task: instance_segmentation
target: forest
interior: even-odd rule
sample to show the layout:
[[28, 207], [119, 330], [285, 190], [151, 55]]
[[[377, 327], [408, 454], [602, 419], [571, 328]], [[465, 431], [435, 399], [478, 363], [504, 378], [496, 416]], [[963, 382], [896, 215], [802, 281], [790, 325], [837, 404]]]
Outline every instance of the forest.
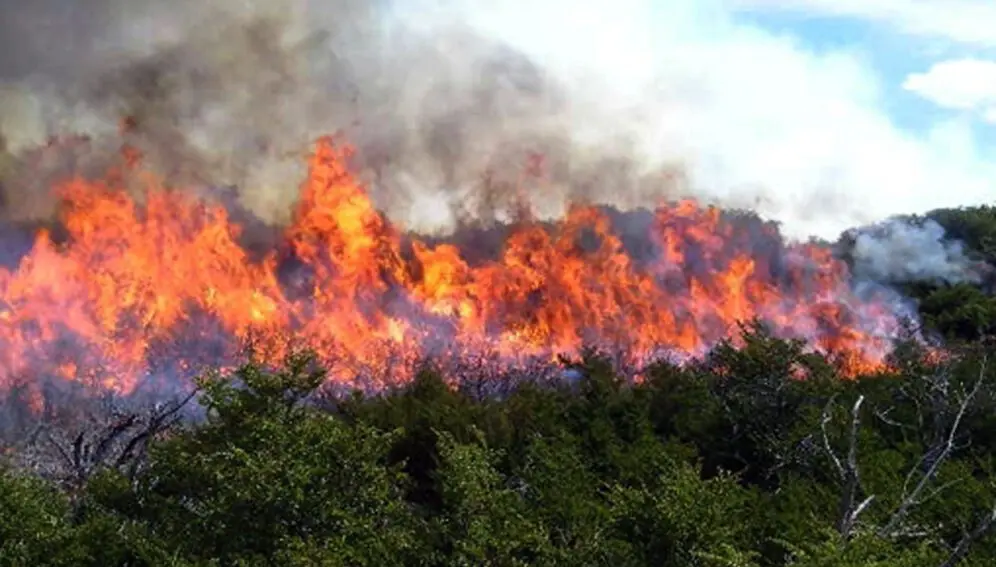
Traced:
[[[0, 564], [16, 566], [226, 566], [557, 565], [754, 567], [759, 566], [982, 566], [996, 563], [996, 360], [991, 360], [991, 338], [996, 330], [996, 300], [986, 283], [905, 282], [902, 290], [916, 300], [924, 331], [944, 340], [939, 350], [910, 338], [897, 341], [886, 371], [846, 378], [834, 359], [809, 352], [803, 342], [775, 337], [761, 321], [743, 321], [739, 337], [722, 342], [701, 359], [687, 364], [655, 363], [635, 383], [615, 374], [610, 354], [591, 350], [560, 363], [560, 375], [554, 379], [469, 372], [456, 381], [427, 360], [411, 384], [387, 394], [332, 395], [324, 389], [325, 371], [304, 351], [276, 369], [249, 362], [230, 376], [204, 375], [193, 393], [132, 412], [106, 410], [99, 418], [40, 422], [11, 419], [21, 401], [16, 391], [6, 393], [3, 463], [0, 467]], [[996, 208], [978, 207], [928, 213], [976, 259], [996, 265]]]

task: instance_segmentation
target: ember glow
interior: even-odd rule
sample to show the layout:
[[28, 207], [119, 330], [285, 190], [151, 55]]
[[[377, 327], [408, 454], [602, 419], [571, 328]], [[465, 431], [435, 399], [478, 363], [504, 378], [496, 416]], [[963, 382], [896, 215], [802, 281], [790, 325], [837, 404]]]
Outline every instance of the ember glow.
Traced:
[[[58, 187], [65, 238], [39, 232], [29, 253], [14, 268], [0, 272], [0, 384], [7, 387], [41, 376], [94, 383], [126, 394], [151, 377], [185, 377], [204, 365], [234, 365], [248, 342], [258, 355], [275, 362], [300, 345], [313, 349], [331, 368], [331, 381], [377, 388], [409, 381], [415, 362], [426, 356], [444, 360], [487, 352], [502, 365], [575, 354], [588, 345], [604, 348], [634, 365], [658, 356], [694, 357], [737, 330], [736, 323], [760, 317], [780, 336], [804, 338], [815, 350], [842, 354], [853, 373], [879, 367], [899, 326], [897, 313], [886, 299], [860, 298], [852, 291], [846, 268], [825, 249], [809, 244], [785, 244], [770, 225], [743, 226], [691, 201], [659, 206], [641, 237], [646, 249], [638, 255], [626, 246], [617, 219], [599, 206], [575, 205], [551, 224], [524, 219], [510, 225], [497, 253], [484, 258], [455, 238], [441, 244], [412, 238], [382, 215], [347, 165], [349, 147], [330, 137], [316, 143], [292, 222], [283, 231], [280, 245], [260, 255], [239, 245], [241, 228], [225, 207], [183, 191], [163, 187], [149, 174], [139, 198], [128, 197], [119, 171], [99, 181], [75, 179]], [[128, 153], [125, 167], [141, 168], [139, 157]]]

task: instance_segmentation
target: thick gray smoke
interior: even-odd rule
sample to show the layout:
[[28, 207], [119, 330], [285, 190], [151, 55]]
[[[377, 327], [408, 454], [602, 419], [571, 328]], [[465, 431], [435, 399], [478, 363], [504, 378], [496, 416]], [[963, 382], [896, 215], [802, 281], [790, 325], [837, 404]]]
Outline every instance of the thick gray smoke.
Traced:
[[854, 231], [851, 235], [853, 246], [850, 252], [852, 259], [852, 268], [856, 277], [879, 282], [906, 282], [919, 281], [953, 283], [971, 282], [976, 284], [983, 276], [986, 266], [969, 258], [965, 253], [961, 242], [945, 239], [945, 229], [934, 220], [914, 221], [902, 219], [892, 219], [871, 227]]
[[[671, 164], [638, 155], [627, 129], [596, 111], [578, 87], [571, 87], [510, 47], [481, 36], [455, 17], [421, 18], [416, 26], [397, 16], [390, 5], [366, 0], [206, 2], [202, 0], [0, 0], [0, 135], [8, 149], [0, 148], [0, 174], [7, 218], [37, 218], [52, 214], [48, 188], [52, 181], [69, 173], [100, 174], [123, 140], [118, 127], [124, 116], [135, 122], [123, 139], [144, 152], [149, 166], [175, 184], [194, 186], [237, 185], [244, 204], [266, 220], [282, 221], [296, 196], [310, 144], [318, 136], [341, 131], [358, 150], [356, 166], [370, 184], [375, 200], [395, 219], [418, 228], [448, 224], [460, 217], [486, 218], [511, 208], [530, 155], [543, 154], [546, 175], [529, 196], [541, 212], [555, 213], [570, 198], [633, 206], [682, 192], [682, 178]], [[36, 150], [49, 137], [74, 132], [88, 135], [89, 141]]]

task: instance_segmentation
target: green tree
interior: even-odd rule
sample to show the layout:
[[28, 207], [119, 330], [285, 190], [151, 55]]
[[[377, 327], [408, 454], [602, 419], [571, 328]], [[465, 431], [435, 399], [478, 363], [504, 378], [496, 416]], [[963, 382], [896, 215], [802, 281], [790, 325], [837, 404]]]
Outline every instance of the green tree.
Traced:
[[405, 480], [396, 468], [386, 466], [387, 452], [396, 437], [363, 425], [351, 425], [302, 403], [324, 381], [324, 373], [311, 367], [310, 358], [294, 357], [285, 370], [270, 372], [251, 364], [240, 369], [233, 379], [207, 378], [202, 383], [205, 393], [202, 402], [209, 412], [206, 423], [175, 436], [154, 448], [149, 466], [131, 497], [105, 498], [106, 505], [133, 520], [144, 522], [191, 561], [218, 561], [226, 565], [258, 562], [300, 553], [321, 564], [352, 565], [403, 565], [406, 555], [417, 549], [417, 521], [401, 498]]

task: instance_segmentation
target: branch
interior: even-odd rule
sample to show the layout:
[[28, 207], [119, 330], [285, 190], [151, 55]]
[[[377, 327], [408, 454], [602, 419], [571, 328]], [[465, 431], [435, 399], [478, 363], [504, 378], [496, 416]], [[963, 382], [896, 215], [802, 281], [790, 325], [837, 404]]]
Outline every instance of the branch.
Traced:
[[69, 443], [63, 435], [54, 436], [46, 427], [45, 434], [48, 445], [55, 450], [55, 463], [45, 463], [45, 454], [38, 454], [32, 458], [32, 466], [44, 475], [61, 484], [74, 496], [85, 487], [90, 478], [101, 469], [116, 469], [126, 474], [130, 480], [134, 481], [141, 466], [144, 462], [149, 442], [158, 435], [174, 426], [181, 419], [177, 414], [198, 395], [199, 389], [195, 389], [181, 399], [173, 401], [150, 410], [145, 416], [138, 414], [118, 415], [117, 419], [108, 425], [98, 428], [92, 433], [85, 428], [74, 435]]
[[845, 538], [849, 537], [860, 514], [864, 512], [876, 497], [872, 495], [857, 503], [857, 497], [860, 486], [860, 477], [857, 459], [857, 452], [858, 434], [860, 426], [860, 410], [865, 399], [864, 395], [860, 395], [855, 402], [851, 410], [851, 424], [846, 458], [843, 462], [834, 452], [831, 447], [826, 425], [830, 420], [830, 408], [835, 398], [831, 399], [824, 410], [821, 425], [823, 436], [824, 447], [834, 464], [842, 483], [842, 492], [838, 510], [837, 531]]
[[830, 410], [836, 399], [836, 395], [834, 395], [827, 404], [824, 409], [822, 414], [821, 425], [822, 437], [825, 450], [835, 466], [839, 476], [843, 479], [846, 473], [840, 460], [831, 447], [827, 430], [827, 424], [831, 421]]
[[[121, 469], [126, 463], [131, 462], [127, 475], [133, 483], [136, 479], [138, 471], [147, 450], [149, 441], [157, 435], [173, 427], [181, 419], [177, 415], [198, 393], [200, 389], [195, 389], [183, 399], [172, 404], [154, 414], [145, 428], [131, 439], [125, 446], [114, 463], [113, 467]], [[140, 452], [136, 455], [135, 450], [141, 446]]]
[[[914, 506], [921, 502], [920, 496], [928, 484], [935, 476], [940, 467], [956, 447], [955, 441], [963, 418], [969, 406], [981, 388], [983, 382], [987, 364], [987, 358], [983, 356], [978, 376], [972, 389], [962, 400], [947, 436], [941, 445], [936, 445], [930, 448], [907, 475], [900, 504], [885, 526], [879, 530], [879, 536], [888, 537], [894, 534], [898, 526], [906, 517]], [[928, 468], [912, 492], [908, 492], [908, 486], [916, 472], [928, 457], [934, 457]]]
[[965, 533], [950, 555], [939, 567], [953, 567], [963, 560], [967, 555], [972, 545], [979, 539], [992, 529], [994, 522], [996, 522], [996, 506], [995, 504], [988, 514], [980, 520], [979, 524], [970, 532]]
[[884, 410], [875, 410], [875, 415], [879, 420], [888, 425], [905, 430], [916, 431], [916, 427], [910, 426], [897, 421], [891, 418], [889, 415], [894, 408], [891, 407]]

